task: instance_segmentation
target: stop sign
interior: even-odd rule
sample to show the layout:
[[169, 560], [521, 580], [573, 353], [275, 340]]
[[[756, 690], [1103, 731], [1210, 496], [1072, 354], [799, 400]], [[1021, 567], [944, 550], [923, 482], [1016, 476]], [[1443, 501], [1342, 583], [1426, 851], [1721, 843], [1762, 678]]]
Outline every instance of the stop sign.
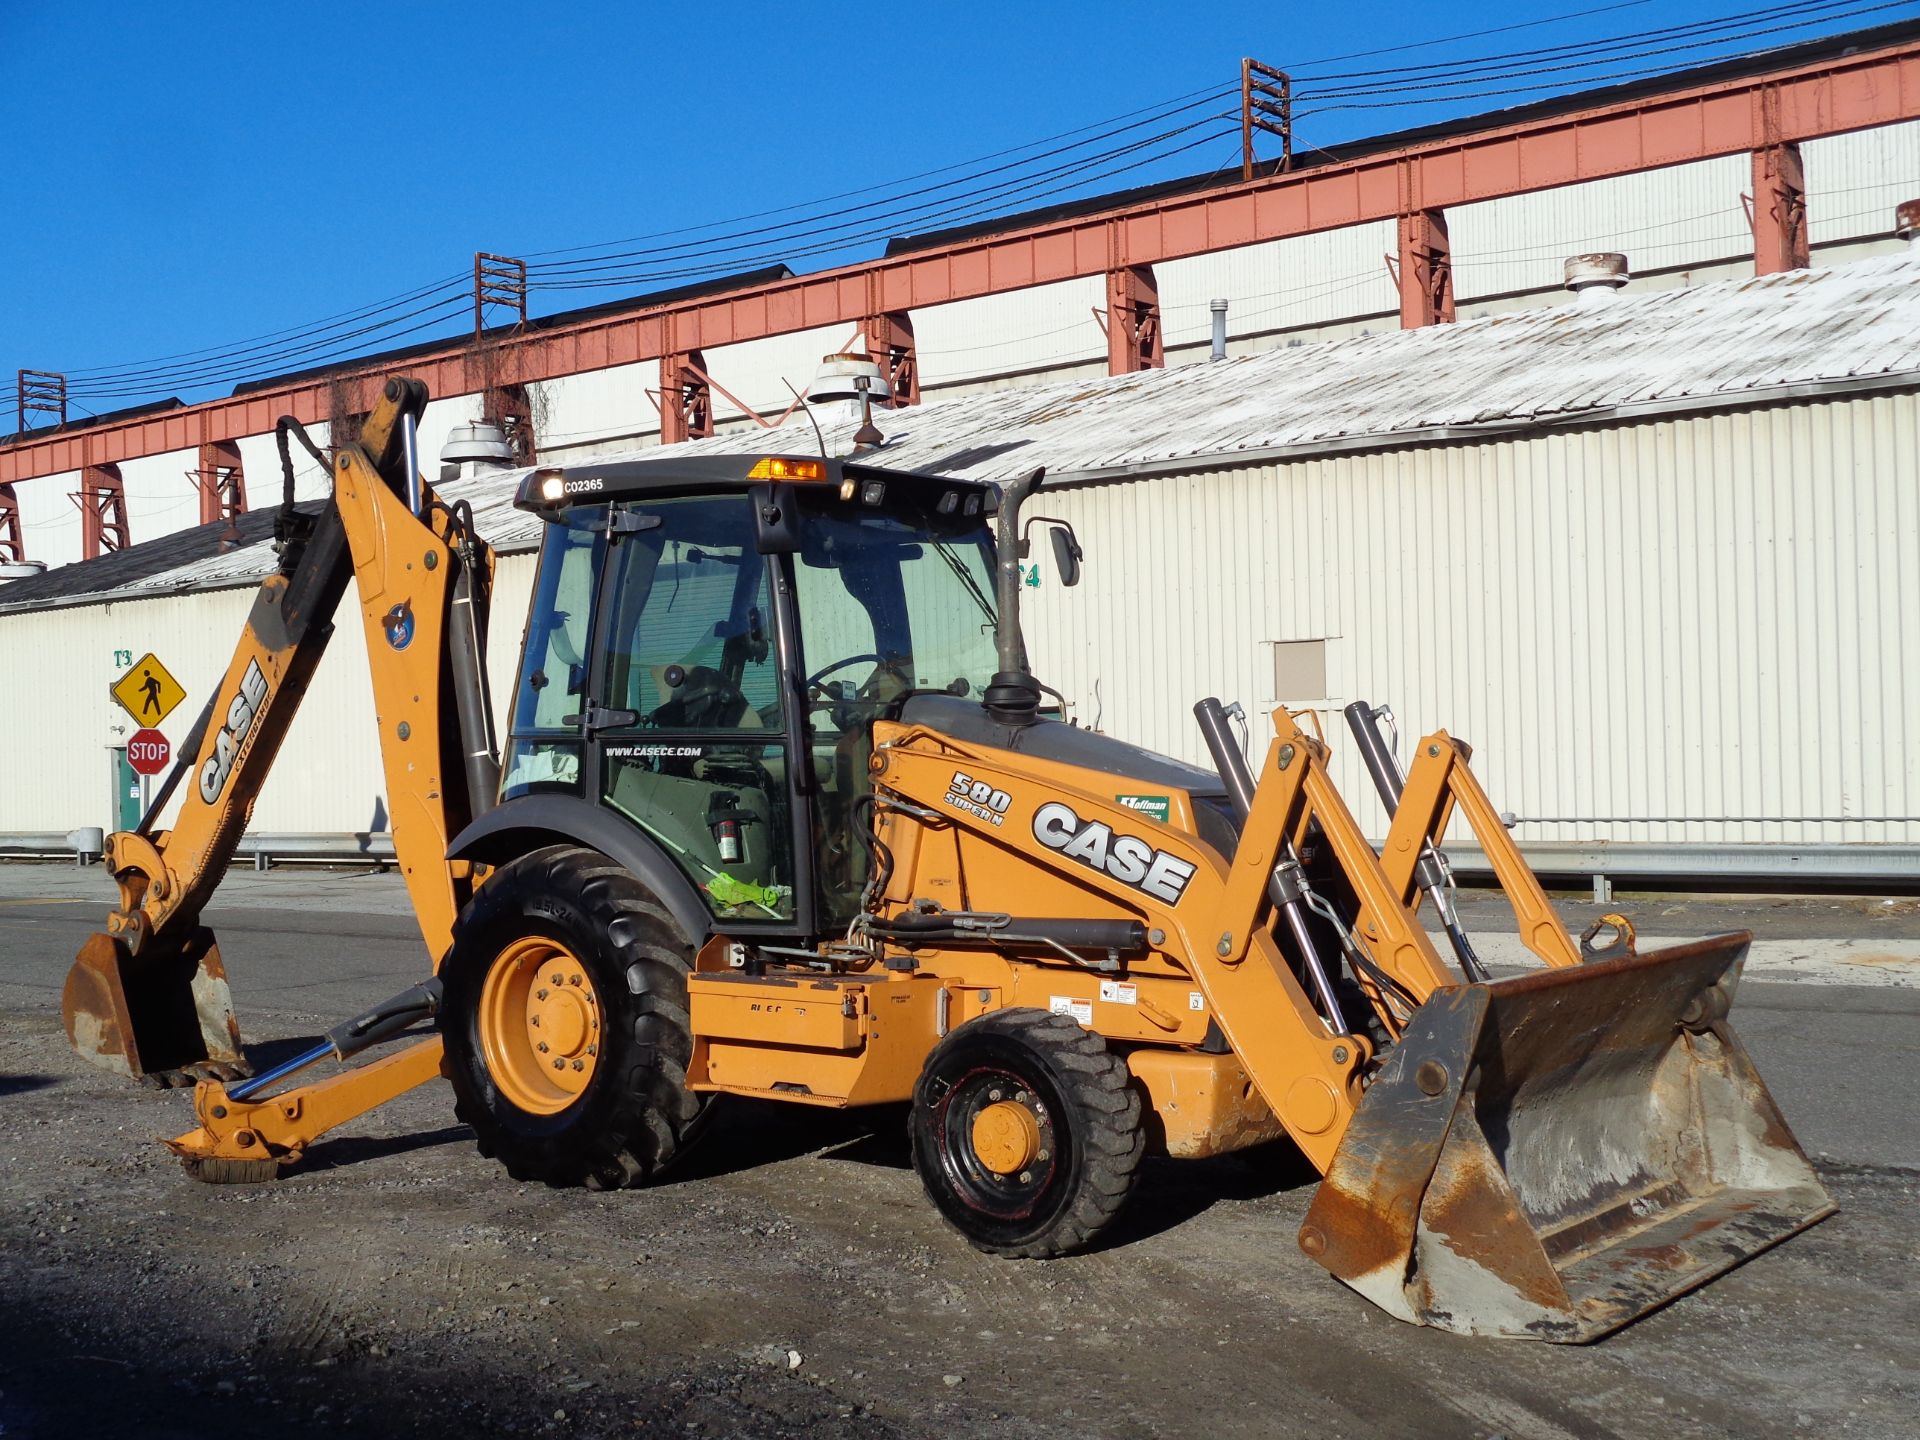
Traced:
[[147, 776], [157, 775], [168, 767], [172, 758], [171, 744], [165, 735], [153, 728], [144, 728], [137, 731], [127, 742], [127, 757], [129, 765], [136, 773]]

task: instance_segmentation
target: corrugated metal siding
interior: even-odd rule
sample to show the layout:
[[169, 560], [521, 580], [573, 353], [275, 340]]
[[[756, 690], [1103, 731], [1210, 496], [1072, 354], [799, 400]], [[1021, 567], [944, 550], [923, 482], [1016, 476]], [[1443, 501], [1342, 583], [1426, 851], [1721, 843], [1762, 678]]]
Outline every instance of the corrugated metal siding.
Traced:
[[[1120, 483], [1059, 492], [1048, 504], [1076, 523], [1090, 559], [1081, 589], [1027, 591], [1035, 665], [1076, 703], [1076, 718], [1174, 755], [1205, 762], [1190, 706], [1205, 694], [1240, 700], [1261, 716], [1274, 704], [1270, 641], [1329, 639], [1327, 725], [1345, 790], [1376, 833], [1383, 823], [1336, 710], [1353, 697], [1394, 705], [1406, 740], [1441, 726], [1476, 743], [1476, 769], [1502, 809], [1580, 823], [1522, 825], [1522, 841], [1906, 842], [1920, 841], [1920, 822], [1879, 823], [1871, 817], [1920, 817], [1920, 750], [1911, 741], [1920, 698], [1920, 506], [1912, 458], [1920, 441], [1920, 398], [1908, 395], [1574, 431], [1515, 442], [1423, 448]], [[1686, 817], [1690, 824], [1605, 822], [1625, 817]]]
[[1091, 277], [915, 310], [913, 318], [922, 386], [934, 386], [1005, 372], [1072, 364], [1106, 356], [1106, 339], [1093, 312], [1105, 306], [1105, 283], [1100, 277]]
[[1801, 146], [1807, 178], [1810, 240], [1816, 245], [1863, 235], [1891, 234], [1894, 207], [1902, 201], [1920, 198], [1920, 122], [1911, 122], [1814, 140]]
[[[209, 693], [224, 673], [256, 591], [249, 588], [7, 616], [0, 625], [0, 724], [13, 758], [6, 786], [0, 786], [0, 833], [63, 831], [85, 825], [112, 826], [108, 747], [123, 744], [134, 727], [106, 692], [117, 676], [114, 651], [154, 652], [184, 686], [188, 697], [161, 728], [177, 745], [183, 742]], [[384, 787], [364, 639], [352, 590], [342, 604], [332, 641], [252, 816], [253, 831], [347, 833], [385, 827]], [[535, 557], [523, 555], [500, 558], [489, 656], [496, 709], [504, 713], [519, 652]]]
[[52, 565], [65, 564], [79, 557], [81, 549], [81, 524], [79, 512], [68, 497], [79, 489], [79, 472], [62, 472], [15, 486], [27, 558]]
[[[1230, 468], [1056, 492], [1047, 505], [1074, 521], [1089, 552], [1086, 583], [1073, 591], [1025, 590], [1036, 666], [1074, 701], [1076, 718], [1168, 753], [1203, 760], [1190, 704], [1215, 693], [1263, 715], [1273, 705], [1270, 641], [1328, 640], [1327, 724], [1348, 795], [1376, 831], [1382, 820], [1340, 730], [1337, 705], [1356, 696], [1394, 704], [1407, 740], [1441, 725], [1477, 744], [1476, 768], [1500, 806], [1528, 817], [1521, 840], [1687, 841], [1713, 843], [1920, 842], [1920, 822], [1856, 823], [1863, 817], [1920, 816], [1920, 758], [1911, 717], [1920, 711], [1920, 396], [1895, 395], [1564, 432], [1529, 438]], [[253, 592], [237, 590], [0, 617], [0, 674], [27, 679], [0, 690], [0, 732], [14, 741], [14, 777], [0, 794], [0, 832], [48, 831], [107, 822], [109, 727], [126, 722], [106, 697], [114, 649], [156, 650], [190, 691], [166, 729], [179, 741], [228, 659]], [[383, 791], [361, 630], [347, 611], [253, 819], [256, 831], [366, 830]], [[498, 707], [510, 697], [535, 557], [501, 558], [490, 657]], [[1691, 817], [1687, 824], [1604, 822], [1608, 816]]]
[[1752, 253], [1752, 234], [1740, 197], [1751, 188], [1750, 162], [1742, 155], [1605, 179], [1519, 196], [1454, 207], [1447, 212], [1457, 294], [1461, 299], [1520, 290], [1557, 290], [1563, 282], [1562, 263], [1568, 255], [1593, 251], [1624, 251], [1636, 270], [1648, 270]]
[[1168, 347], [1208, 343], [1211, 333], [1210, 300], [1229, 299], [1228, 332], [1230, 337], [1330, 323], [1358, 315], [1398, 313], [1398, 296], [1384, 259], [1396, 249], [1396, 228], [1391, 222], [1377, 222], [1170, 261], [1156, 267]]

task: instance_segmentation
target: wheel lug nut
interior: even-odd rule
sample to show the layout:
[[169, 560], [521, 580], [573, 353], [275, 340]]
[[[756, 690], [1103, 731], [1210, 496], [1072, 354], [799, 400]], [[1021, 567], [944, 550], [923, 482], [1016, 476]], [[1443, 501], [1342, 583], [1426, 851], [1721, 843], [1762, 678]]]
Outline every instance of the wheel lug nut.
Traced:
[[584, 1062], [579, 1059], [575, 1059], [572, 1063], [572, 1069], [577, 1072], [584, 1070]]
[[1047, 1161], [1050, 1157], [1050, 1152], [1045, 1149], [1041, 1149], [1037, 1154], [1036, 1158], [1041, 1161]]
[[548, 1043], [544, 1041], [537, 1042], [537, 1050], [541, 1053], [546, 1053], [550, 1050]]
[[587, 1048], [587, 1054], [590, 1056], [597, 1056], [597, 1045], [591, 1043]]
[[565, 1061], [561, 1058], [557, 1057], [552, 1060], [552, 1067], [557, 1070], [561, 1070], [565, 1068]]
[[1019, 1176], [1021, 1183], [1029, 1183], [1031, 1180], [1031, 1172], [1023, 1170]]
[[536, 993], [536, 998], [543, 1001], [550, 997], [547, 989], [541, 988]]
[[989, 1099], [996, 1102], [1002, 1099], [1002, 1092], [998, 1089], [991, 1089], [989, 1092]]
[[540, 1018], [537, 1014], [529, 1017], [529, 1024], [534, 1027], [538, 1027], [540, 1024]]
[[582, 985], [582, 976], [577, 973], [569, 977], [569, 983], [574, 986], [577, 987]]
[[1026, 1103], [1029, 1098], [1027, 1091], [1022, 1090], [1015, 1093], [1015, 1100], [1022, 1103]]

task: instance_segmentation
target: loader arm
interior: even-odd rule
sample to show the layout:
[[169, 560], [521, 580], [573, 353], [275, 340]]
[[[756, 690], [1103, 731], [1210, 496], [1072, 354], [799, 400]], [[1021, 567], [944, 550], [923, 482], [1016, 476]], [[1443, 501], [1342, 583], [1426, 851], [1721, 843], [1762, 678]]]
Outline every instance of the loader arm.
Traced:
[[1468, 747], [1442, 730], [1421, 739], [1380, 855], [1400, 904], [1416, 911], [1420, 903], [1419, 861], [1429, 845], [1438, 850], [1454, 813], [1463, 817], [1482, 850], [1518, 921], [1520, 939], [1529, 951], [1551, 968], [1581, 964], [1579, 949], [1561, 922], [1537, 876], [1523, 858], [1490, 799], [1470, 769]]
[[[437, 964], [472, 879], [470, 867], [444, 861], [447, 838], [493, 797], [470, 795], [461, 764], [459, 706], [448, 658], [450, 646], [483, 636], [492, 557], [471, 533], [455, 537], [456, 520], [415, 474], [418, 515], [406, 500], [413, 429], [427, 397], [416, 382], [392, 380], [356, 440], [332, 457], [334, 495], [315, 517], [286, 513], [280, 568], [261, 583], [232, 660], [157, 799], [137, 829], [109, 837], [104, 857], [119, 889], [119, 905], [83, 947], [67, 981], [62, 1008], [74, 1049], [102, 1067], [166, 1081], [248, 1074], [219, 951], [200, 915], [228, 867], [333, 631], [335, 615], [351, 577], [358, 582], [396, 851], [432, 962]], [[470, 600], [459, 637], [447, 634], [455, 590]], [[182, 795], [173, 827], [156, 829], [156, 818], [176, 788]]]

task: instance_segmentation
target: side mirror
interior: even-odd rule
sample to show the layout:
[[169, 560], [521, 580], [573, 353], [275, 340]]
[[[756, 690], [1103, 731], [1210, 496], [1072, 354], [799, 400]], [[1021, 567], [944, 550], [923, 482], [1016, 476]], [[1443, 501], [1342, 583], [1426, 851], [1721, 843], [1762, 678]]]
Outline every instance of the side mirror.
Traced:
[[1081, 563], [1083, 552], [1071, 527], [1063, 524], [1056, 524], [1050, 529], [1050, 534], [1059, 583], [1065, 588], [1077, 585], [1081, 577]]

